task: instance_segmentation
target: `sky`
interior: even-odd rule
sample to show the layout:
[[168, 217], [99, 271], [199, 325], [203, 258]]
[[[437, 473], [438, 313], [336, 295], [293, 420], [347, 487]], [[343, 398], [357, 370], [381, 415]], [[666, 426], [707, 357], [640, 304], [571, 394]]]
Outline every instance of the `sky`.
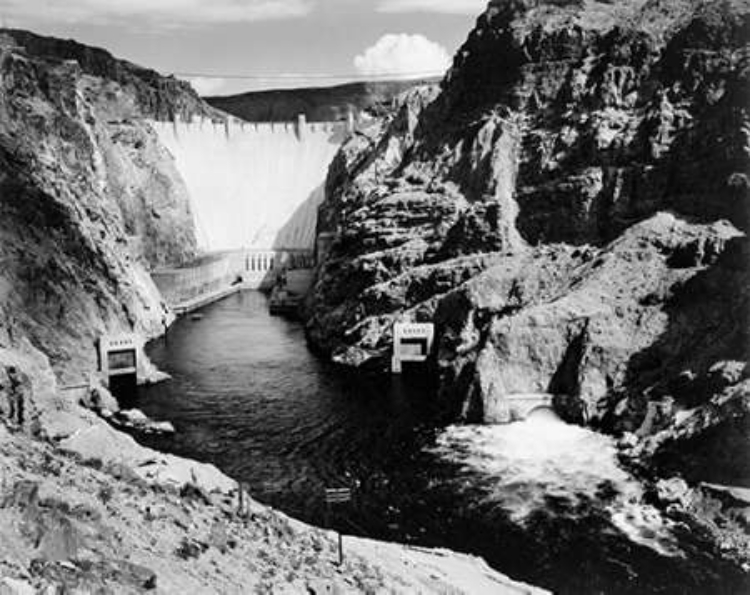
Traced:
[[[228, 94], [267, 88], [328, 85], [358, 78], [405, 78], [441, 74], [448, 68], [452, 57], [487, 4], [487, 0], [0, 0], [0, 19], [5, 26], [68, 38], [107, 49], [117, 56], [191, 81], [201, 94]], [[233, 78], [247, 74], [253, 78]]]

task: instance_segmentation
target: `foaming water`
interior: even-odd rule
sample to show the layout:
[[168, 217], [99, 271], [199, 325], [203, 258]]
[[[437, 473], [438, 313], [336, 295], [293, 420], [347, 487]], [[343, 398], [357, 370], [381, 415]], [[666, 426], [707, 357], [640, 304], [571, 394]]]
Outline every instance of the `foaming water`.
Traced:
[[613, 524], [632, 540], [655, 550], [663, 555], [676, 556], [681, 554], [677, 541], [666, 522], [656, 509], [643, 503], [643, 489], [640, 483], [619, 465], [614, 441], [608, 437], [577, 426], [565, 424], [548, 411], [533, 415], [524, 422], [498, 426], [450, 426], [438, 436], [436, 445], [429, 450], [443, 459], [460, 466], [460, 478], [454, 482], [458, 490], [469, 485], [474, 493], [479, 492], [482, 503], [500, 507], [507, 513], [511, 521], [523, 526], [536, 514], [560, 514], [582, 518], [590, 513], [593, 507], [607, 512]]

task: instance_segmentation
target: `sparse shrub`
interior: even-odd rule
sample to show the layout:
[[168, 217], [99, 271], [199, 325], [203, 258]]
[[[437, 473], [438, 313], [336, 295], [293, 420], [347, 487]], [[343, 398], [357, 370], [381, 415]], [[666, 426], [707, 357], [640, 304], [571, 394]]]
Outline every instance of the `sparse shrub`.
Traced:
[[180, 489], [180, 497], [188, 501], [195, 501], [209, 506], [212, 503], [209, 495], [199, 485], [192, 483], [187, 483]]
[[81, 463], [83, 465], [91, 468], [97, 470], [101, 470], [103, 467], [103, 461], [100, 459], [95, 457], [93, 458], [84, 459]]
[[100, 488], [97, 494], [100, 501], [105, 505], [109, 503], [112, 499], [114, 494], [114, 488], [110, 485], [105, 485]]
[[104, 472], [116, 479], [135, 485], [140, 487], [143, 480], [128, 466], [120, 462], [110, 462], [103, 468]]
[[184, 560], [196, 559], [209, 548], [207, 544], [191, 539], [183, 538], [179, 546], [175, 551], [176, 556]]
[[43, 455], [42, 461], [40, 467], [40, 471], [43, 475], [50, 476], [59, 476], [61, 472], [63, 465], [61, 461], [46, 451]]

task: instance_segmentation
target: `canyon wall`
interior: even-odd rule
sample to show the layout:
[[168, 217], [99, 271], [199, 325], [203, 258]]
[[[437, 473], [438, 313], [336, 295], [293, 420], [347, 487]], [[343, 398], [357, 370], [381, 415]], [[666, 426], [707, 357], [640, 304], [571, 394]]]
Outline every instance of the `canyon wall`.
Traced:
[[116, 58], [104, 50], [15, 30], [3, 30], [0, 36], [0, 331], [0, 415], [7, 414], [13, 393], [26, 400], [26, 424], [50, 410], [66, 409], [55, 386], [86, 385], [98, 367], [96, 343], [102, 335], [134, 334], [143, 341], [161, 334], [173, 317], [148, 273], [193, 261], [200, 249], [315, 247], [315, 214], [322, 197], [326, 168], [346, 136], [343, 124], [242, 124], [205, 104], [186, 83]]
[[247, 248], [266, 249], [278, 248], [295, 249], [314, 249], [317, 210], [324, 197], [324, 184], [328, 167], [346, 136], [346, 125], [329, 123], [244, 123], [233, 119], [223, 122], [197, 119], [191, 122], [151, 122], [160, 140], [175, 158], [175, 166], [186, 183], [197, 225], [198, 238], [201, 248], [211, 251]]
[[118, 61], [105, 51], [15, 31], [0, 31], [0, 418], [13, 412], [12, 402], [22, 403], [22, 414], [15, 406], [16, 421], [51, 433], [72, 407], [57, 385], [85, 384], [98, 367], [96, 341], [103, 334], [134, 333], [143, 340], [160, 334], [171, 317], [147, 271], [153, 267], [178, 264], [194, 257], [197, 247], [187, 189], [174, 165], [173, 160], [145, 119], [168, 113], [184, 116], [213, 114], [186, 84], [167, 78], [154, 85], [156, 73]]
[[385, 368], [390, 354], [392, 325], [397, 319], [436, 323], [436, 363], [441, 380], [441, 399], [453, 418], [487, 422], [508, 421], [508, 397], [521, 393], [553, 393], [561, 414], [611, 429], [653, 435], [705, 413], [703, 427], [728, 418], [747, 419], [748, 399], [748, 177], [750, 162], [747, 42], [750, 29], [750, 7], [748, 1], [632, 0], [626, 2], [494, 0], [479, 19], [439, 89], [413, 90], [396, 112], [350, 139], [334, 161], [328, 180], [328, 196], [320, 211], [319, 229], [336, 237], [308, 300], [308, 334], [312, 343], [339, 363]]

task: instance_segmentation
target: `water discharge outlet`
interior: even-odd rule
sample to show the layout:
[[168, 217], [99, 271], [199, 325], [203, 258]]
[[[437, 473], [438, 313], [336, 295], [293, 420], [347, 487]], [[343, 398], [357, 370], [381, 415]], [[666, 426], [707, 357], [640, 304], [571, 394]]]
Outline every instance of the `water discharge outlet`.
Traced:
[[124, 336], [102, 336], [99, 341], [99, 350], [100, 370], [105, 384], [116, 398], [121, 402], [134, 398], [137, 392], [138, 376], [138, 344], [135, 337], [126, 335]]
[[423, 363], [427, 361], [432, 350], [434, 339], [434, 325], [430, 323], [395, 323], [393, 333], [393, 352], [391, 369], [394, 374], [401, 374], [403, 362]]

